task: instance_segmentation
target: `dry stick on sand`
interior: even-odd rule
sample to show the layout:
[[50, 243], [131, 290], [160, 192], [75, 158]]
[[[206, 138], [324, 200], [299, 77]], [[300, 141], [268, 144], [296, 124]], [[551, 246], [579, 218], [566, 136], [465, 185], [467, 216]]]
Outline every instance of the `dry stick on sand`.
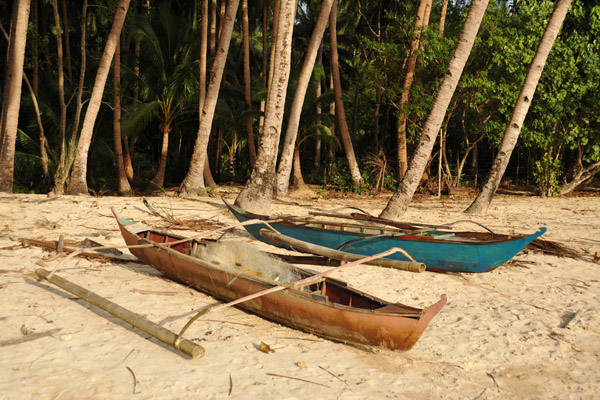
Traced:
[[395, 247], [383, 252], [370, 256], [327, 270], [323, 272], [298, 281], [269, 288], [240, 298], [227, 303], [213, 304], [201, 308], [197, 314], [191, 318], [178, 335], [175, 345], [176, 347], [179, 340], [185, 332], [197, 319], [211, 311], [215, 311], [231, 307], [244, 302], [289, 288], [296, 289], [316, 283], [320, 281], [326, 276], [338, 271], [374, 260], [398, 252], [405, 253], [403, 249]]

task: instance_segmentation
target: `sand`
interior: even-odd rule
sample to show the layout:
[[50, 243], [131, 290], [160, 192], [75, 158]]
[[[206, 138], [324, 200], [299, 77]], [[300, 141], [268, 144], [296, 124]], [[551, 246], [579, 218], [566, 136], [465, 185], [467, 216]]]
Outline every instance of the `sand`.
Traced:
[[[377, 297], [418, 307], [430, 306], [444, 293], [450, 299], [414, 347], [405, 352], [376, 349], [370, 351], [330, 341], [282, 326], [233, 308], [211, 313], [191, 326], [186, 336], [207, 350], [203, 358], [190, 359], [136, 329], [47, 282], [39, 282], [32, 276], [36, 268], [52, 269], [65, 255], [21, 244], [20, 238], [56, 241], [62, 233], [67, 244], [88, 239], [107, 245], [124, 244], [110, 212], [112, 206], [122, 215], [158, 227], [167, 226], [164, 220], [149, 214], [140, 197], [87, 197], [1, 194], [0, 205], [0, 399], [223, 399], [388, 399], [521, 399], [526, 398], [593, 399], [600, 394], [600, 265], [591, 261], [594, 253], [600, 251], [600, 197], [545, 198], [497, 195], [487, 215], [474, 219], [501, 233], [532, 233], [542, 226], [549, 228], [543, 238], [564, 244], [586, 255], [578, 260], [525, 251], [518, 254], [512, 262], [486, 274], [418, 274], [363, 265], [333, 275]], [[210, 297], [165, 278], [150, 267], [135, 262], [125, 249], [122, 261], [108, 262], [74, 257], [57, 274], [178, 333], [196, 309], [215, 301]], [[302, 215], [313, 209], [330, 210], [353, 205], [375, 214], [384, 207], [389, 196], [332, 198], [315, 191], [298, 191], [272, 204], [272, 212]], [[207, 218], [224, 223], [235, 222], [218, 197], [235, 200], [237, 190], [224, 188], [214, 198], [185, 199], [166, 196], [147, 199], [158, 209], [186, 221]], [[472, 200], [468, 197], [418, 198], [402, 220], [435, 223], [450, 222], [467, 218], [462, 212]], [[262, 341], [276, 351], [267, 354], [258, 350]], [[250, 241], [244, 230], [233, 234]], [[269, 250], [268, 246], [252, 241], [258, 247]]]

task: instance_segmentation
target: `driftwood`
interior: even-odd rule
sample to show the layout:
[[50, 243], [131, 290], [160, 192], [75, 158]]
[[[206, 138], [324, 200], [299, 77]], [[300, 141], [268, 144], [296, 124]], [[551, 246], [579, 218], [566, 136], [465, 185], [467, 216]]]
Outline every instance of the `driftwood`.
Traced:
[[[141, 263], [138, 259], [130, 259], [132, 260], [117, 257], [113, 257], [92, 252], [82, 252], [77, 255], [85, 258], [92, 259], [105, 262], [110, 262], [117, 261], [122, 262]], [[19, 238], [19, 240], [23, 245], [34, 246], [40, 247], [49, 250], [54, 250], [58, 251], [56, 241], [47, 241], [36, 239]], [[62, 252], [74, 252], [81, 249], [63, 245]]]
[[[340, 251], [309, 243], [265, 229], [260, 229], [260, 235], [268, 238], [273, 241], [283, 243], [291, 246], [295, 250], [315, 254], [322, 256], [347, 262], [360, 260], [364, 258], [365, 256]], [[413, 272], [424, 272], [426, 268], [425, 264], [419, 262], [395, 260], [379, 258], [364, 263], [367, 264]]]
[[179, 350], [193, 358], [199, 357], [204, 355], [204, 348], [186, 339], [181, 339], [174, 333], [153, 322], [110, 301], [90, 291], [60, 277], [55, 275], [49, 276], [49, 272], [41, 268], [36, 270], [36, 274], [40, 277], [94, 305], [106, 311], [120, 319], [149, 334], [163, 342]]

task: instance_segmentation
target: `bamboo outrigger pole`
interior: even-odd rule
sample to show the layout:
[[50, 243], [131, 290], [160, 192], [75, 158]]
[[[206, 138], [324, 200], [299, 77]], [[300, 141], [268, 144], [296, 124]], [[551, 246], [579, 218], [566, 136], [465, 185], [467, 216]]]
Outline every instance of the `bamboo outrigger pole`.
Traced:
[[128, 310], [86, 289], [56, 275], [52, 275], [45, 269], [39, 268], [35, 271], [39, 277], [45, 279], [49, 282], [108, 312], [116, 317], [149, 334], [166, 344], [175, 348], [193, 358], [202, 357], [205, 352], [203, 347], [186, 339], [180, 339], [176, 346], [175, 343], [178, 339], [178, 335], [138, 314]]

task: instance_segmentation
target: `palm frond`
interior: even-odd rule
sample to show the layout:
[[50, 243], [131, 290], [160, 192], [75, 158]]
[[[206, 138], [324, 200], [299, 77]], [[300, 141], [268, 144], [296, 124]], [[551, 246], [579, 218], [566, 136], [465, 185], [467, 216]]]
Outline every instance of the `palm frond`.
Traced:
[[146, 128], [150, 122], [160, 110], [160, 103], [157, 101], [146, 103], [139, 103], [131, 108], [126, 110], [122, 119], [122, 134], [125, 136], [136, 136]]

